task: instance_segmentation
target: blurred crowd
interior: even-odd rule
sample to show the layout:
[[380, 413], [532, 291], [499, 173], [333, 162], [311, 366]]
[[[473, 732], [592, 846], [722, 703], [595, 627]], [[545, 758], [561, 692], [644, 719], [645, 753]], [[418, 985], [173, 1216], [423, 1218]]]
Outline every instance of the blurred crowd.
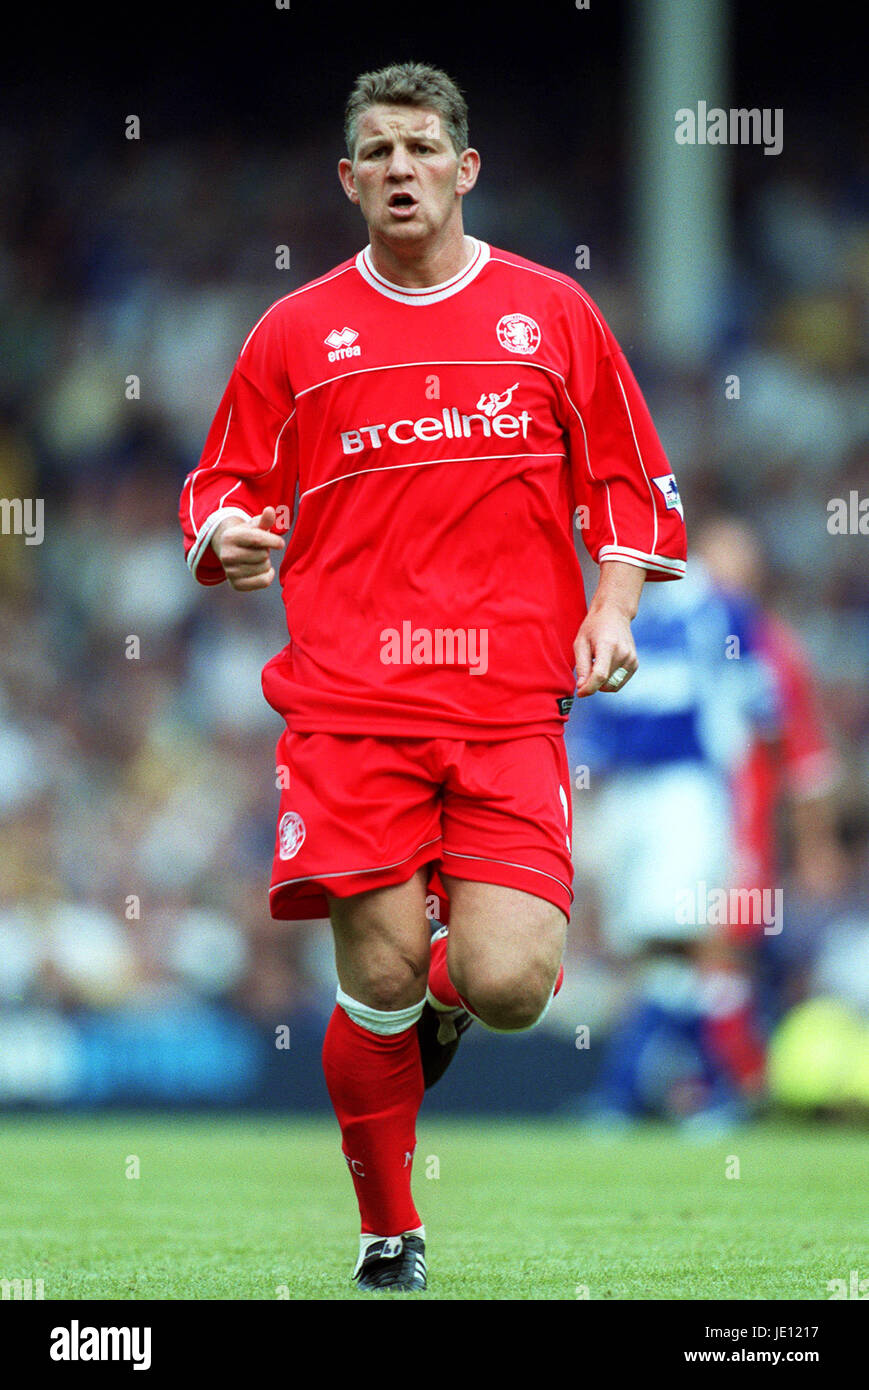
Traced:
[[[0, 496], [45, 499], [45, 541], [39, 546], [8, 534], [0, 540], [0, 999], [7, 1021], [26, 1012], [149, 1007], [161, 999], [213, 1000], [270, 1026], [303, 1009], [329, 1011], [334, 985], [327, 924], [272, 924], [266, 896], [278, 792], [271, 770], [280, 721], [260, 697], [259, 671], [286, 639], [278, 591], [249, 596], [196, 586], [184, 564], [176, 516], [180, 484], [194, 465], [240, 344], [267, 304], [352, 254], [364, 243], [364, 226], [340, 194], [334, 168], [341, 151], [331, 133], [271, 146], [222, 135], [100, 144], [82, 127], [57, 136], [51, 165], [38, 161], [39, 128], [0, 135]], [[785, 818], [781, 827], [788, 918], [771, 968], [770, 1026], [794, 1003], [814, 993], [850, 998], [869, 1016], [867, 825], [869, 821], [869, 518], [852, 501], [869, 498], [869, 189], [864, 171], [791, 154], [780, 175], [767, 159], [737, 187], [731, 287], [716, 353], [691, 375], [667, 370], [647, 333], [612, 166], [586, 149], [566, 180], [516, 149], [509, 183], [483, 181], [466, 206], [466, 230], [577, 277], [600, 304], [630, 356], [681, 485], [689, 531], [717, 511], [750, 518], [764, 548], [763, 600], [797, 630], [814, 665], [840, 773], [831, 795], [836, 854], [796, 864]], [[593, 868], [579, 881], [569, 1018], [606, 1019], [619, 1000], [618, 981], [587, 945], [595, 898]], [[851, 502], [852, 529], [834, 534], [829, 503]], [[863, 953], [833, 949], [847, 920]], [[591, 270], [575, 271], [574, 248], [590, 244]], [[12, 1078], [0, 1073], [0, 1100], [15, 1093]], [[275, 268], [279, 247], [289, 249], [289, 269]], [[566, 1012], [553, 1011], [553, 1026], [571, 1026]]]

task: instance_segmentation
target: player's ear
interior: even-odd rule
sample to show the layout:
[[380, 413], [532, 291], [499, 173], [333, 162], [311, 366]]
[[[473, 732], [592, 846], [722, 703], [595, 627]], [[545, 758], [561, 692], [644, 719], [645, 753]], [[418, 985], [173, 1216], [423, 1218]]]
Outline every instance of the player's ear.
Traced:
[[348, 158], [343, 158], [339, 161], [338, 168], [339, 178], [346, 194], [352, 203], [359, 204], [359, 196], [355, 187], [355, 180], [353, 176], [353, 167], [351, 162]]
[[457, 194], [463, 195], [471, 191], [477, 180], [481, 165], [481, 159], [478, 151], [473, 148], [467, 148], [459, 158], [456, 189]]

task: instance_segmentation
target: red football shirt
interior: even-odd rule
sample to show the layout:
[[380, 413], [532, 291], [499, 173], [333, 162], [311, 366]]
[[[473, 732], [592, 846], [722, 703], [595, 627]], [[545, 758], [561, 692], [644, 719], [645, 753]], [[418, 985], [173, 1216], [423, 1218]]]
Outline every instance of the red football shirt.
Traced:
[[570, 278], [473, 239], [473, 256], [461, 272], [439, 286], [408, 290], [382, 279], [368, 249], [269, 307], [243, 345], [198, 465], [185, 482], [180, 510], [189, 567], [202, 584], [215, 584], [225, 577], [209, 541], [219, 520], [233, 511], [253, 517], [271, 503], [292, 529], [279, 571], [290, 640], [263, 670], [263, 693], [294, 731], [488, 739], [559, 730], [566, 717], [558, 702], [575, 691], [573, 644], [586, 609], [573, 529], [576, 522], [594, 560], [616, 559], [647, 568], [650, 579], [673, 579], [685, 572], [685, 532], [678, 489], [633, 374], [595, 304]]

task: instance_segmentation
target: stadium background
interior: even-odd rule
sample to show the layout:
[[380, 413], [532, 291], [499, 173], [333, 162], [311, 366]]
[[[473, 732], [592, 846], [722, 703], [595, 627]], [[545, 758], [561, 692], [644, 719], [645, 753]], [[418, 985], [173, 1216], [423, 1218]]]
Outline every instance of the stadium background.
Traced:
[[[176, 521], [178, 488], [197, 456], [239, 344], [267, 304], [358, 250], [365, 230], [337, 186], [342, 106], [356, 72], [407, 56], [443, 65], [465, 88], [484, 173], [465, 210], [468, 231], [576, 277], [599, 302], [631, 359], [682, 487], [690, 531], [719, 506], [753, 519], [766, 543], [771, 599], [801, 633], [817, 665], [844, 774], [836, 797], [844, 873], [785, 879], [786, 929], [770, 942], [769, 1022], [813, 991], [837, 992], [869, 1016], [867, 841], [869, 766], [869, 582], [865, 535], [829, 535], [827, 501], [869, 494], [867, 131], [860, 47], [842, 19], [780, 4], [682, 5], [696, 58], [710, 47], [720, 79], [674, 103], [783, 108], [784, 151], [716, 147], [717, 196], [703, 224], [657, 204], [688, 279], [711, 256], [708, 292], [691, 322], [699, 346], [687, 354], [649, 290], [656, 250], [648, 181], [673, 140], [672, 107], [655, 133], [643, 113], [643, 64], [656, 62], [647, 18], [679, 5], [610, 3], [456, 7], [241, 6], [192, 5], [176, 13], [39, 11], [31, 38], [6, 51], [0, 105], [0, 495], [45, 500], [44, 544], [5, 534], [0, 549], [0, 1101], [2, 1106], [231, 1105], [326, 1109], [318, 1046], [335, 995], [328, 927], [270, 923], [265, 898], [277, 796], [270, 772], [279, 721], [260, 698], [259, 668], [285, 640], [277, 591], [250, 598], [197, 587], [184, 567]], [[458, 1067], [427, 1109], [559, 1112], [591, 1085], [597, 1053], [574, 1048], [576, 1024], [606, 1030], [614, 983], [586, 951], [580, 902], [569, 963], [573, 990], [532, 1038], [502, 1041], [472, 1029], [475, 1066]], [[737, 373], [741, 400], [725, 400], [724, 378]], [[140, 116], [141, 139], [125, 139], [127, 115]], [[575, 269], [576, 246], [589, 246], [590, 269]], [[278, 245], [290, 248], [290, 269], [275, 268]], [[844, 954], [845, 969], [829, 967], [833, 940]], [[139, 400], [125, 397], [129, 374], [140, 378]]]

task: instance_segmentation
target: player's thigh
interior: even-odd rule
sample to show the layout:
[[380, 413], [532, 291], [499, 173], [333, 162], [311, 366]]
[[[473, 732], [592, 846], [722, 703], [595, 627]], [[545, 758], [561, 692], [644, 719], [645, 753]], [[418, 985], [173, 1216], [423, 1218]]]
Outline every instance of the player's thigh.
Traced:
[[478, 982], [509, 985], [515, 981], [538, 977], [541, 987], [548, 991], [554, 983], [565, 947], [567, 919], [563, 911], [553, 903], [526, 892], [506, 886], [456, 878], [441, 871], [441, 876], [450, 899], [450, 932], [448, 948], [448, 970], [461, 993], [463, 982], [470, 992]]
[[391, 1009], [407, 1007], [423, 998], [430, 954], [430, 927], [426, 916], [427, 868], [421, 868], [405, 882], [341, 898], [330, 896], [329, 904], [335, 947], [336, 968], [341, 988], [353, 998], [374, 1008]]

